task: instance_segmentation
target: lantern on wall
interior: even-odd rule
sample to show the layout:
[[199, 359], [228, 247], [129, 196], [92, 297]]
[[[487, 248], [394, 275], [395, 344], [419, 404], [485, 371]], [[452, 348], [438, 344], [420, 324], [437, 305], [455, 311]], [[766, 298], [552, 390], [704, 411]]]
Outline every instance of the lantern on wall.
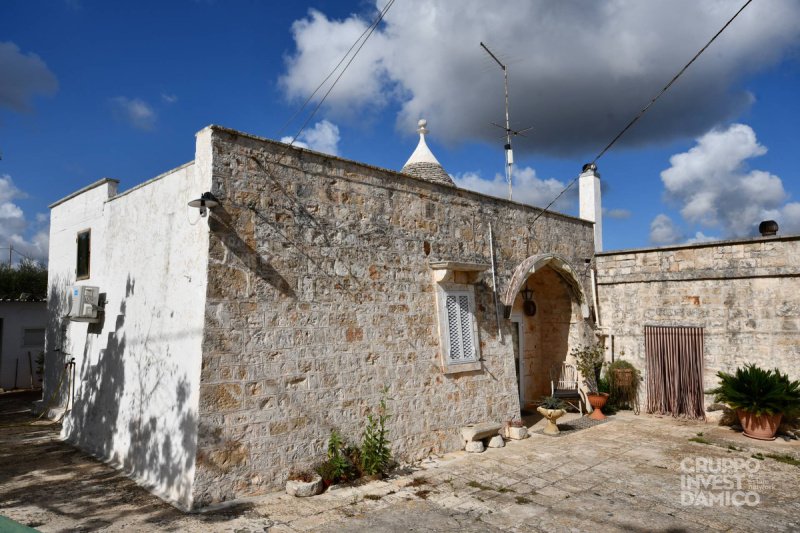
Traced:
[[521, 290], [520, 292], [523, 298], [523, 311], [526, 316], [535, 316], [537, 308], [535, 303], [532, 298], [533, 296], [533, 291], [528, 288], [526, 283], [525, 289]]

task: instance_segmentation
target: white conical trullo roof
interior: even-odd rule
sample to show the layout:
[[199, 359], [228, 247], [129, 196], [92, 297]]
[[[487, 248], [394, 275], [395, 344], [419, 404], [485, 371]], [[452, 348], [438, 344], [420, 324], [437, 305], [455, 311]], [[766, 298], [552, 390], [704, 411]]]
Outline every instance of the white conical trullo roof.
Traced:
[[419, 142], [415, 150], [403, 167], [401, 172], [435, 183], [454, 185], [453, 181], [430, 150], [425, 140], [425, 136], [428, 132], [426, 127], [427, 122], [424, 118], [418, 121], [418, 131], [420, 135]]

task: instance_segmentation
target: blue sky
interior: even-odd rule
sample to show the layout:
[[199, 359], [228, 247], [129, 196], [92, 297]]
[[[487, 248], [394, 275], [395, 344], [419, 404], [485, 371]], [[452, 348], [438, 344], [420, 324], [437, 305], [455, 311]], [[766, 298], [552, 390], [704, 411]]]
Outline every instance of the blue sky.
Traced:
[[[296, 133], [300, 120], [281, 133], [282, 125], [376, 15], [374, 2], [97, 2], [76, 0], [6, 2], [0, 28], [0, 248], [11, 243], [28, 255], [41, 258], [46, 253], [48, 204], [103, 176], [120, 179], [123, 190], [194, 158], [194, 133], [212, 123], [276, 139]], [[502, 196], [503, 143], [489, 121], [502, 121], [502, 80], [500, 71], [477, 45], [484, 39], [510, 67], [512, 127], [534, 126], [530, 136], [515, 143], [515, 199], [545, 205], [740, 7], [734, 2], [506, 2], [487, 14], [487, 4], [473, 0], [458, 3], [397, 0], [301, 138], [311, 147], [375, 165], [399, 170], [416, 145], [414, 124], [420, 116], [429, 120], [429, 146], [457, 183]], [[764, 216], [776, 217], [785, 233], [800, 233], [800, 180], [795, 159], [800, 143], [794, 124], [800, 115], [799, 4], [788, 0], [755, 1], [616, 147], [597, 163], [604, 182], [604, 238], [606, 250], [750, 235]], [[570, 195], [558, 208], [575, 214], [575, 196]]]

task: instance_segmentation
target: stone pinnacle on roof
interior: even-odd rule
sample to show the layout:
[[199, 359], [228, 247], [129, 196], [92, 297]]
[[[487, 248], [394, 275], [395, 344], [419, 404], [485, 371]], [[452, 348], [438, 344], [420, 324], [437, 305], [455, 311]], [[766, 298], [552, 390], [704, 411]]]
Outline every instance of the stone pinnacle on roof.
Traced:
[[425, 119], [419, 119], [417, 130], [421, 136], [417, 147], [402, 169], [401, 172], [435, 183], [441, 184], [454, 185], [453, 181], [427, 146], [424, 136], [430, 131], [426, 128], [427, 122]]

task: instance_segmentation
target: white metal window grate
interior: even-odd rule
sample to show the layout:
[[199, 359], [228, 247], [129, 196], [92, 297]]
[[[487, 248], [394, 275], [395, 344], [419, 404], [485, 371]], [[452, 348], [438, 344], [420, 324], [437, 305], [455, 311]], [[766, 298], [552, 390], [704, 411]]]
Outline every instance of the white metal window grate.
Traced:
[[448, 358], [448, 363], [462, 363], [473, 362], [477, 360], [474, 335], [471, 295], [465, 292], [461, 293], [457, 292], [446, 294], [446, 313], [449, 345]]

